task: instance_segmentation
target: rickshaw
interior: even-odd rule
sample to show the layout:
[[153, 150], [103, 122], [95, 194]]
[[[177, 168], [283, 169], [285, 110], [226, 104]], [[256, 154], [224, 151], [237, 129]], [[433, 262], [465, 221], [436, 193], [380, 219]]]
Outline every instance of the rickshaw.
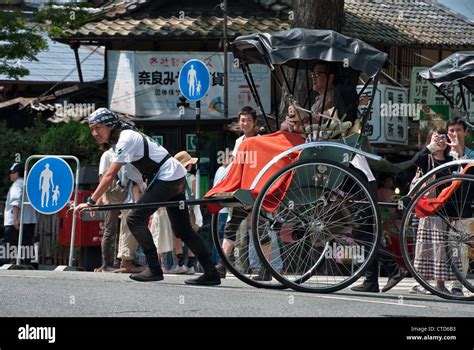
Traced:
[[[231, 45], [235, 57], [264, 119], [267, 129], [271, 131], [271, 122], [278, 127], [278, 118], [266, 115], [250, 70], [253, 64], [263, 64], [270, 68], [271, 74], [281, 90], [282, 97], [289, 102], [302, 124], [307, 120], [303, 136], [308, 140], [276, 154], [266, 163], [260, 163], [258, 172], [249, 187], [239, 187], [234, 191], [212, 192], [211, 199], [230, 198], [236, 201], [231, 205], [246, 208], [239, 211], [233, 210], [232, 216], [241, 215], [242, 226], [232, 253], [228, 257], [222, 252], [217, 209], [212, 215], [212, 236], [222, 261], [234, 276], [255, 287], [278, 288], [288, 287], [305, 292], [330, 293], [347, 287], [359, 278], [373, 258], [381, 238], [381, 224], [378, 205], [365, 179], [350, 163], [356, 156], [382, 162], [382, 158], [360, 149], [366, 140], [363, 134], [369, 117], [373, 99], [369, 99], [365, 112], [355, 120], [347, 121], [342, 115], [337, 118], [335, 107], [329, 115], [319, 114], [319, 122], [313, 123], [310, 98], [311, 86], [308, 75], [316, 63], [327, 62], [341, 78], [340, 83], [346, 88], [349, 83], [355, 92], [360, 73], [366, 76], [366, 83], [356, 97], [357, 101], [371, 83], [371, 97], [375, 93], [380, 73], [387, 59], [387, 55], [358, 39], [348, 37], [330, 30], [313, 30], [297, 28], [271, 34], [261, 33], [238, 37]], [[302, 107], [293, 96], [299, 71], [305, 81], [308, 94]], [[265, 136], [250, 138], [248, 144], [260, 144]], [[277, 132], [275, 138], [277, 145], [283, 138]], [[288, 71], [293, 71], [293, 81], [288, 81]], [[323, 99], [324, 105], [328, 88], [326, 83]], [[263, 148], [254, 147], [256, 153], [264, 152]], [[249, 146], [242, 152], [251, 152], [253, 148]]]
[[[474, 160], [459, 159], [447, 163], [433, 169], [420, 178], [416, 184], [405, 197], [400, 199], [400, 205], [404, 207], [404, 213], [401, 224], [401, 250], [406, 266], [418, 283], [431, 293], [447, 299], [462, 300], [474, 300], [474, 221], [473, 217], [474, 185]], [[418, 73], [422, 78], [428, 80], [448, 101], [451, 108], [462, 107], [457, 110], [462, 112], [459, 116], [463, 118], [468, 128], [472, 128], [465, 91], [474, 94], [474, 51], [454, 53], [431, 68]], [[463, 295], [454, 295], [451, 291], [436, 284], [436, 279], [444, 276], [441, 271], [445, 272], [446, 288], [456, 280], [458, 284], [452, 286], [463, 291]], [[425, 262], [430, 262], [435, 255], [445, 262], [437, 264], [435, 271], [427, 271]], [[433, 233], [426, 227], [428, 219], [435, 226], [438, 233], [435, 244], [426, 235]], [[448, 93], [455, 86], [459, 87], [458, 99], [451, 98]]]

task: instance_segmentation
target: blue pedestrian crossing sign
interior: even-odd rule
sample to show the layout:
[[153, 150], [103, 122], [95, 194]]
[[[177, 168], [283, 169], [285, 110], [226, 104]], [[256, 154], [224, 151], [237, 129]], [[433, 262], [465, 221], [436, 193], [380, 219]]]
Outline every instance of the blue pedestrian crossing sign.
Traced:
[[195, 59], [191, 59], [184, 64], [180, 71], [179, 76], [179, 88], [182, 94], [187, 100], [192, 101], [196, 101], [200, 100], [205, 97], [209, 89], [210, 83], [210, 74], [208, 69], [206, 65], [202, 61]]
[[33, 208], [40, 213], [48, 215], [59, 212], [68, 202], [72, 194], [74, 186], [74, 179], [72, 171], [69, 165], [62, 159], [58, 157], [45, 157], [33, 165], [27, 176], [26, 185], [26, 189], [29, 200]]

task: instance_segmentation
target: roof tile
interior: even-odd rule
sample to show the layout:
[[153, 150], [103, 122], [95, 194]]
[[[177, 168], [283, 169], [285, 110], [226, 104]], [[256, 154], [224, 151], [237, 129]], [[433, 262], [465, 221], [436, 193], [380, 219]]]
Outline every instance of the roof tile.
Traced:
[[[342, 32], [347, 35], [358, 38], [373, 44], [439, 47], [474, 47], [474, 25], [450, 14], [433, 5], [419, 2], [397, 3], [377, 3], [345, 2], [345, 24]], [[122, 13], [119, 18], [87, 23], [77, 31], [70, 32], [71, 36], [65, 41], [94, 37], [105, 39], [113, 37], [150, 35], [179, 39], [205, 38], [210, 39], [218, 39], [222, 34], [222, 18], [214, 15], [215, 11], [207, 13], [197, 7], [185, 12], [186, 16], [182, 19], [173, 15], [151, 17], [143, 5], [152, 3], [148, 0], [128, 0], [120, 3], [114, 8], [109, 7], [108, 17], [114, 17], [109, 13]], [[228, 27], [229, 35], [243, 35], [257, 32], [278, 31], [290, 28], [290, 24], [285, 17], [278, 17], [275, 12], [266, 9], [265, 15], [251, 13], [248, 18], [236, 15], [228, 17]], [[265, 7], [280, 7], [281, 1], [265, 1]]]

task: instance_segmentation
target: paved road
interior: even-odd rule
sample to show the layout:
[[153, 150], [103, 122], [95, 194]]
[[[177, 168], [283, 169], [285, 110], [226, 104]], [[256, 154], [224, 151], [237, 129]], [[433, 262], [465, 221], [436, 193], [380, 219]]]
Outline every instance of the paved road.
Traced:
[[[474, 302], [464, 302], [444, 300], [435, 296], [412, 295], [407, 292], [414, 283], [412, 279], [406, 279], [389, 292], [376, 294], [356, 293], [348, 289], [332, 294], [317, 294], [301, 293], [290, 290], [279, 291], [253, 288], [231, 277], [224, 280], [220, 287], [193, 287], [185, 285], [184, 280], [190, 276], [166, 275], [165, 280], [160, 282], [142, 283], [129, 280], [128, 275], [107, 273], [8, 270], [0, 270], [0, 317], [135, 317], [187, 317], [191, 316], [248, 317], [441, 317], [474, 317]], [[384, 285], [387, 279], [381, 279], [379, 284]]]

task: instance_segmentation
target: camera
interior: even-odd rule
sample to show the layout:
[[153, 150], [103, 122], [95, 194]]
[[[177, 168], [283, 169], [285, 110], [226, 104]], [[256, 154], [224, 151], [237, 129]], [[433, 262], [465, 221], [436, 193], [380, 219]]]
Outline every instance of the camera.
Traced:
[[439, 134], [439, 140], [446, 141], [447, 140], [447, 136], [445, 134], [441, 134], [440, 136]]

